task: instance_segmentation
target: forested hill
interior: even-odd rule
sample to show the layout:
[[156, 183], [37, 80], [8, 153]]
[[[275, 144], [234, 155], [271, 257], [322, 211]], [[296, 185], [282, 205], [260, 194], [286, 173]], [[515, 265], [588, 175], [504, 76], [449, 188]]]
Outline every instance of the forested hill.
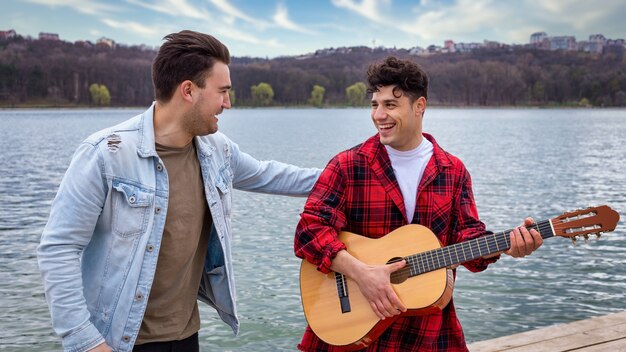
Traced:
[[[367, 65], [390, 55], [411, 59], [421, 64], [430, 76], [429, 104], [464, 106], [588, 105], [597, 106], [626, 106], [626, 62], [622, 50], [599, 55], [580, 52], [550, 51], [523, 48], [483, 49], [467, 53], [434, 54], [427, 56], [411, 55], [407, 50], [375, 49], [363, 47], [320, 50], [310, 55], [267, 59], [234, 57], [231, 67], [235, 106], [276, 105], [284, 106], [307, 105], [335, 106], [367, 103], [365, 98], [355, 103], [353, 94], [347, 94], [347, 88], [363, 81]], [[150, 65], [157, 52], [139, 47], [110, 47], [59, 41], [29, 40], [19, 37], [0, 41], [0, 106], [26, 106], [32, 104], [55, 105], [89, 105], [94, 103], [90, 87], [94, 84], [106, 86], [110, 95], [110, 106], [146, 106], [153, 100]], [[273, 97], [260, 101], [251, 87], [259, 87], [260, 83], [267, 83], [273, 89]], [[315, 85], [323, 87], [317, 90], [317, 99], [310, 99]]]

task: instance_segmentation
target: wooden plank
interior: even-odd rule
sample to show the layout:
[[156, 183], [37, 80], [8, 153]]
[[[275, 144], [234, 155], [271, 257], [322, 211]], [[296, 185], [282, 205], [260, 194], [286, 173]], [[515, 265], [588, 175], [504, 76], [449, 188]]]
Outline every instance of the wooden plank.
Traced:
[[468, 348], [473, 352], [494, 352], [499, 351], [522, 352], [539, 352], [578, 351], [582, 348], [590, 348], [606, 343], [626, 343], [626, 341], [620, 342], [626, 335], [626, 311], [605, 316], [588, 319], [571, 323], [544, 328], [470, 344]]
[[626, 351], [626, 337], [618, 340], [606, 342], [604, 343], [579, 349], [572, 350], [572, 352], [596, 352], [619, 351]]

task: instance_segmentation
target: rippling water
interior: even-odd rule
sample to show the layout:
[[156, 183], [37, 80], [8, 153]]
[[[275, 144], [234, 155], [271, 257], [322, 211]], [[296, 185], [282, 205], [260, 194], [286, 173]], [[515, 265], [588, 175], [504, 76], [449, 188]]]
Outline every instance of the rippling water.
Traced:
[[[500, 231], [518, 225], [523, 217], [531, 215], [538, 219], [551, 218], [565, 211], [591, 205], [608, 204], [626, 217], [626, 110], [430, 109], [425, 115], [424, 130], [433, 134], [443, 147], [463, 160], [472, 175], [479, 213], [490, 229]], [[77, 144], [92, 132], [121, 121], [141, 111], [121, 110], [40, 110], [0, 111], [0, 311], [0, 349], [27, 351], [57, 351], [61, 346], [52, 330], [36, 261], [35, 250], [59, 183]], [[626, 242], [624, 224], [622, 220], [616, 231], [586, 245], [581, 240], [575, 248], [569, 240], [558, 238], [547, 240], [542, 248], [531, 257], [521, 260], [505, 257], [486, 271], [475, 275], [459, 268], [454, 298], [468, 341], [472, 342], [624, 310], [626, 306]], [[299, 260], [293, 256], [293, 232], [305, 199], [235, 192], [233, 220], [235, 267], [237, 278], [241, 334], [236, 339], [212, 309], [201, 304], [202, 328], [199, 333], [203, 350], [295, 350], [305, 325], [300, 303], [298, 278]], [[268, 109], [227, 111], [220, 119], [220, 128], [246, 151], [259, 159], [275, 159], [305, 166], [323, 167], [334, 154], [358, 143], [374, 133], [367, 110], [355, 109], [327, 110]]]

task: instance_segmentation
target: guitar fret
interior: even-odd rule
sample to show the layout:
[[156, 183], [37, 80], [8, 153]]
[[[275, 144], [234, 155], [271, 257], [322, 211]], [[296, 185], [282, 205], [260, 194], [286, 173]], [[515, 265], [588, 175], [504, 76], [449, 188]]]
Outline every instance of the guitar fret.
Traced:
[[500, 252], [500, 249], [497, 238], [495, 241], [495, 243], [497, 251], [498, 252]]
[[428, 269], [433, 270], [434, 266], [434, 263], [432, 257], [432, 253], [428, 252], [426, 252], [430, 254], [430, 262], [432, 266]]
[[[405, 258], [409, 267], [409, 275], [414, 276], [456, 264], [459, 264], [470, 260], [506, 250], [511, 247], [509, 234], [512, 230], [502, 232], [494, 233], [476, 238], [472, 240], [412, 255]], [[551, 225], [549, 221], [543, 221], [532, 225], [526, 228], [536, 230], [545, 238], [553, 236], [551, 229]]]

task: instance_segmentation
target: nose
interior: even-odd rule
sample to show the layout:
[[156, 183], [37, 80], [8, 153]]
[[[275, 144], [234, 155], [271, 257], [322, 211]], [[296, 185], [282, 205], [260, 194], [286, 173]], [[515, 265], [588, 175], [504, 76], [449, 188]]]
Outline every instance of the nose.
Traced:
[[222, 107], [226, 109], [230, 109], [232, 107], [230, 98], [230, 94], [227, 92], [224, 98], [223, 102]]
[[380, 106], [374, 107], [372, 109], [372, 118], [376, 120], [378, 120], [386, 118], [386, 112], [383, 106], [379, 105]]

